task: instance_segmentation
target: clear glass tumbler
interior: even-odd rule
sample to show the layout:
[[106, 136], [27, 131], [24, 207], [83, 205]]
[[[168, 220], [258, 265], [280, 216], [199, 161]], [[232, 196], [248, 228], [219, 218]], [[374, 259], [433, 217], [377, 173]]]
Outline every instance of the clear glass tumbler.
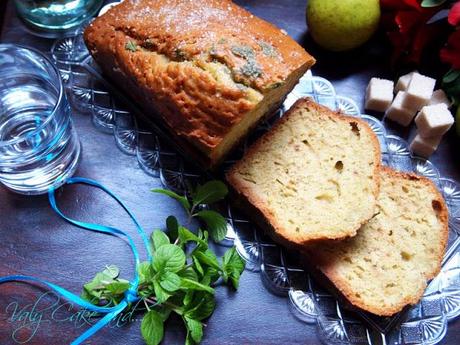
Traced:
[[54, 32], [62, 32], [78, 26], [88, 19], [95, 15], [103, 3], [103, 0], [14, 0], [17, 11], [20, 16], [26, 23], [39, 30]]
[[73, 174], [77, 166], [80, 154], [80, 144], [72, 124], [71, 111], [58, 70], [43, 54], [33, 49], [11, 44], [0, 44], [0, 182], [13, 191], [23, 194], [45, 194], [51, 185], [59, 186], [69, 177]]

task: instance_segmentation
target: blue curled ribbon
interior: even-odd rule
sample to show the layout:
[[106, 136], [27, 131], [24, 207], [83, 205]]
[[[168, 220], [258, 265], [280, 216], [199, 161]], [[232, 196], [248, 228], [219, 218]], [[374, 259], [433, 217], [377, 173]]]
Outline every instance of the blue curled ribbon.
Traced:
[[[67, 300], [88, 310], [106, 315], [72, 342], [71, 345], [79, 345], [92, 336], [111, 321], [127, 307], [131, 304], [139, 300], [137, 293], [139, 282], [138, 267], [140, 263], [138, 250], [130, 235], [116, 228], [97, 224], [78, 221], [67, 217], [60, 210], [57, 205], [55, 197], [55, 188], [51, 187], [48, 193], [49, 201], [52, 208], [56, 213], [68, 222], [74, 225], [87, 230], [105, 233], [119, 237], [124, 237], [128, 242], [131, 248], [135, 261], [136, 267], [133, 280], [131, 280], [129, 289], [125, 292], [123, 300], [117, 305], [112, 307], [105, 307], [94, 305], [71, 292], [59, 286], [44, 280], [30, 276], [18, 275], [13, 275], [0, 278], [0, 284], [7, 282], [18, 281], [26, 281], [38, 283], [46, 286], [61, 295]], [[147, 251], [149, 262], [152, 258], [152, 255], [147, 235], [133, 214], [121, 200], [107, 188], [95, 181], [85, 178], [76, 177], [68, 179], [65, 184], [69, 185], [76, 184], [83, 184], [95, 187], [102, 190], [114, 199], [127, 213], [134, 223]]]

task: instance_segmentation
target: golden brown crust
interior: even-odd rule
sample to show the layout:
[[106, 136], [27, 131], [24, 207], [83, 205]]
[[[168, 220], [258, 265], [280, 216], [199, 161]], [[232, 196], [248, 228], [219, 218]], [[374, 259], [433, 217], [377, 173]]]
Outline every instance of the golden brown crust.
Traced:
[[[374, 216], [373, 214], [352, 229], [344, 229], [343, 232], [332, 235], [316, 237], [313, 238], [308, 235], [300, 242], [287, 236], [287, 232], [277, 220], [263, 200], [253, 193], [248, 182], [241, 179], [237, 176], [237, 172], [242, 161], [238, 161], [230, 170], [226, 175], [226, 179], [235, 191], [237, 196], [240, 200], [244, 200], [245, 207], [250, 209], [250, 214], [254, 215], [254, 219], [259, 225], [263, 225], [264, 229], [274, 240], [292, 248], [302, 248], [304, 245], [326, 240], [343, 239], [354, 236], [360, 228], [365, 223]], [[328, 116], [332, 116], [340, 121], [352, 122], [359, 123], [361, 128], [369, 132], [371, 135], [375, 153], [374, 158], [374, 175], [375, 187], [373, 194], [376, 200], [379, 193], [380, 183], [380, 176], [379, 172], [381, 161], [380, 145], [377, 137], [367, 123], [358, 118], [347, 116], [318, 104], [307, 98], [303, 98], [298, 100], [280, 120], [275, 124], [273, 128], [252, 145], [245, 154], [245, 158], [249, 158], [257, 154], [261, 145], [272, 137], [276, 131], [276, 127], [280, 126], [287, 121], [292, 114], [302, 107], [312, 108]]]
[[[113, 79], [133, 97], [147, 111], [157, 111], [173, 134], [185, 139], [209, 157], [212, 152], [235, 125], [260, 103], [250, 94], [262, 96], [284, 83], [294, 74], [302, 75], [314, 62], [313, 58], [298, 44], [275, 27], [227, 0], [126, 0], [95, 20], [85, 30], [84, 37], [89, 50], [106, 75]], [[212, 68], [217, 67], [227, 71], [232, 81], [231, 85], [221, 81]]]
[[[417, 291], [401, 300], [400, 303], [387, 307], [369, 304], [361, 299], [356, 298], [355, 291], [353, 291], [347, 281], [341, 276], [336, 274], [334, 268], [334, 264], [329, 264], [330, 258], [323, 256], [320, 250], [309, 250], [309, 248], [304, 248], [303, 252], [309, 261], [309, 267], [320, 272], [321, 276], [326, 280], [322, 283], [340, 297], [344, 298], [355, 308], [381, 316], [391, 316], [401, 311], [407, 306], [417, 304], [423, 295], [426, 288], [427, 284], [421, 285]], [[442, 249], [437, 257], [437, 268], [432, 272], [426, 272], [424, 278], [427, 281], [435, 277], [440, 271], [443, 258], [447, 244], [448, 236], [448, 210], [443, 197], [432, 181], [430, 179], [410, 173], [396, 171], [383, 165], [381, 169], [391, 176], [397, 176], [406, 179], [419, 181], [429, 187], [435, 196], [435, 201], [438, 202], [439, 207], [437, 215], [443, 225], [442, 237], [439, 239]]]

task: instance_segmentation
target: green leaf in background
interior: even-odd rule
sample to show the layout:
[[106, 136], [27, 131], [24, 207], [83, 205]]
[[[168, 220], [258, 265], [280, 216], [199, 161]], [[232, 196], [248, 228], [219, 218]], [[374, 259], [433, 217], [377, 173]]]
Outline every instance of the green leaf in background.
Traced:
[[165, 272], [161, 277], [160, 283], [159, 283], [161, 287], [169, 292], [173, 292], [179, 289], [181, 284], [181, 278], [176, 274], [172, 272]]
[[192, 196], [194, 206], [202, 204], [208, 204], [213, 203], [222, 199], [228, 194], [228, 188], [223, 182], [215, 180], [217, 181], [210, 181], [201, 186], [198, 186]]
[[162, 317], [159, 313], [154, 310], [149, 310], [145, 315], [142, 321], [141, 326], [141, 332], [144, 339], [147, 345], [158, 345], [162, 341], [164, 334], [164, 322]]
[[225, 237], [227, 233], [227, 221], [222, 215], [217, 212], [210, 210], [204, 210], [197, 213], [195, 215], [205, 222], [208, 230], [212, 239], [216, 242], [222, 241]]
[[153, 259], [152, 266], [156, 272], [164, 271], [177, 272], [181, 270], [184, 267], [186, 258], [184, 251], [178, 246], [173, 244], [166, 244], [157, 249]]
[[188, 332], [187, 336], [191, 337], [195, 343], [199, 343], [201, 340], [203, 336], [203, 326], [201, 322], [187, 317], [184, 317], [185, 324], [188, 331]]
[[152, 242], [153, 240], [154, 250], [156, 251], [162, 246], [166, 244], [170, 244], [169, 237], [160, 230], [155, 230], [152, 234]]
[[224, 254], [222, 267], [223, 271], [223, 277], [224, 281], [230, 280], [235, 289], [237, 289], [239, 285], [239, 281], [241, 274], [244, 270], [245, 266], [245, 262], [238, 254], [235, 247], [233, 247]]
[[188, 279], [189, 278], [182, 278], [181, 281], [181, 288], [186, 289], [188, 289], [200, 291], [205, 291], [210, 293], [213, 294], [215, 293], [214, 289], [209, 286], [204, 285], [196, 281]]
[[190, 203], [189, 202], [185, 196], [181, 196], [174, 192], [170, 190], [162, 189], [153, 189], [152, 192], [163, 194], [168, 196], [176, 200], [181, 203], [182, 206], [188, 211], [190, 211], [191, 207]]
[[423, 0], [421, 4], [421, 7], [436, 7], [441, 5], [445, 3], [448, 0]]
[[460, 77], [460, 70], [457, 70], [451, 69], [444, 75], [443, 79], [443, 83], [447, 84], [453, 82], [458, 78]]
[[166, 220], [166, 226], [168, 231], [168, 235], [172, 242], [174, 242], [178, 237], [178, 230], [179, 226], [177, 218], [173, 216], [168, 216]]

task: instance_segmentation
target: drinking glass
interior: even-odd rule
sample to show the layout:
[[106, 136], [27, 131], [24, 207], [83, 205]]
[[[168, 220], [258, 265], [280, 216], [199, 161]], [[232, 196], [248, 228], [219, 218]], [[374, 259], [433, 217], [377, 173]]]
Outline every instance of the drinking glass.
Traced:
[[36, 29], [48, 32], [62, 32], [77, 27], [85, 21], [95, 15], [102, 4], [104, 0], [14, 0], [17, 11], [20, 17], [28, 24]]
[[77, 166], [80, 154], [80, 144], [72, 124], [70, 107], [66, 97], [59, 72], [49, 59], [38, 51], [33, 49], [11, 44], [0, 44], [0, 182], [13, 191], [23, 194], [45, 194], [51, 185], [59, 186], [74, 173]]

